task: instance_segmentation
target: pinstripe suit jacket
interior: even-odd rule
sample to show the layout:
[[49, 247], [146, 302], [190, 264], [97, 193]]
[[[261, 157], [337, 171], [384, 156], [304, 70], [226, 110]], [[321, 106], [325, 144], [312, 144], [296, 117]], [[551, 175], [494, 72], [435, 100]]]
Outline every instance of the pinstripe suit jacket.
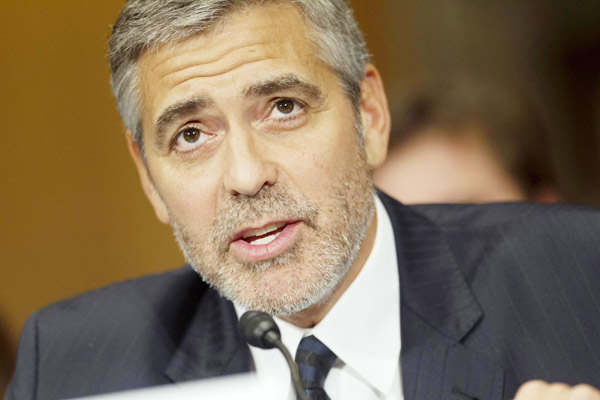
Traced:
[[[571, 383], [586, 382], [600, 387], [600, 212], [569, 206], [546, 206], [527, 204], [403, 206], [380, 193], [394, 226], [401, 286], [401, 316], [403, 389], [407, 400], [464, 399], [511, 399], [520, 384], [534, 378]], [[189, 268], [116, 284], [51, 306], [32, 315], [23, 329], [15, 375], [5, 399], [56, 399], [192, 380], [247, 371], [251, 364], [248, 348], [237, 334], [235, 313], [231, 304], [199, 280]]]

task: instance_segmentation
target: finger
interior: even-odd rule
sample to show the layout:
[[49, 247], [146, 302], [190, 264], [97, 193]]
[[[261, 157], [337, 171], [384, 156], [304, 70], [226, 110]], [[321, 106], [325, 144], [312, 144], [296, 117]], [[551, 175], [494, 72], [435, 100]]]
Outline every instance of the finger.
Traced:
[[573, 387], [560, 383], [555, 383], [549, 384], [543, 381], [536, 380], [534, 381], [530, 381], [521, 386], [514, 400], [600, 400], [600, 391], [588, 385], [583, 384]]
[[535, 380], [524, 383], [518, 390], [514, 400], [543, 400], [544, 392], [548, 385], [547, 383], [539, 380]]
[[588, 385], [582, 384], [576, 386], [572, 388], [571, 396], [567, 399], [572, 400], [600, 400], [600, 391]]
[[565, 400], [569, 399], [569, 395], [572, 391], [571, 387], [565, 384], [561, 383], [553, 383], [547, 385], [545, 391], [543, 395], [545, 400]]

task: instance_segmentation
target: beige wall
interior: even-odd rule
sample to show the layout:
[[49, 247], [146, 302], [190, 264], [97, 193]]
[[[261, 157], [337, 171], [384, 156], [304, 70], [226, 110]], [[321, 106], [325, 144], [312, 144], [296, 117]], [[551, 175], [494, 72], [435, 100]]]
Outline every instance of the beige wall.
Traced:
[[[3, 0], [0, 4], [0, 201], [0, 257], [0, 317], [8, 326], [10, 343], [14, 348], [21, 327], [27, 315], [46, 304], [117, 280], [178, 266], [182, 261], [168, 228], [157, 222], [139, 187], [136, 174], [126, 150], [122, 129], [109, 89], [105, 50], [110, 28], [122, 4], [122, 0]], [[436, 7], [450, 2], [378, 0], [354, 0], [354, 4], [372, 52], [387, 84], [392, 101], [413, 79], [424, 71], [436, 73], [448, 68], [471, 68], [509, 79], [520, 74], [524, 61], [509, 62], [503, 53], [525, 54], [527, 48], [513, 50], [510, 43], [524, 43], [513, 31], [505, 38], [493, 31], [484, 33], [501, 49], [495, 52], [473, 38], [457, 21], [478, 21], [486, 29], [490, 24], [481, 23], [481, 16], [499, 14], [491, 9], [466, 12], [464, 8]], [[448, 38], [464, 38], [465, 46], [458, 46]], [[520, 14], [525, 26], [529, 26], [529, 13]], [[525, 67], [527, 80], [536, 74]], [[507, 24], [515, 20], [509, 15], [504, 15]], [[502, 31], [502, 20], [493, 28]], [[525, 31], [529, 39], [536, 36]], [[472, 4], [458, 1], [452, 4]]]
[[10, 0], [0, 4], [0, 82], [1, 182], [0, 209], [2, 225], [0, 241], [1, 266], [0, 283], [0, 316], [9, 327], [9, 337], [14, 346], [22, 324], [29, 313], [49, 303], [113, 281], [179, 265], [182, 261], [168, 229], [158, 224], [140, 189], [134, 169], [127, 153], [120, 123], [110, 92], [105, 51], [110, 28], [122, 4], [121, 0]]

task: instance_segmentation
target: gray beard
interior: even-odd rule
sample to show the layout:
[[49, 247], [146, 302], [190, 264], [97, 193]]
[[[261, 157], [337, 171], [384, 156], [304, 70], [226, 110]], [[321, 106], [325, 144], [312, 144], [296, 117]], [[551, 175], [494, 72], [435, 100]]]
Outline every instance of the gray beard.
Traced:
[[[207, 241], [194, 234], [192, 227], [186, 226], [171, 218], [174, 235], [188, 263], [199, 273], [203, 280], [216, 289], [225, 297], [246, 309], [263, 311], [273, 316], [288, 316], [326, 301], [345, 276], [355, 260], [374, 212], [373, 188], [370, 170], [363, 151], [359, 156], [354, 168], [331, 189], [331, 205], [320, 207], [309, 199], [296, 195], [282, 183], [263, 188], [256, 196], [233, 196], [226, 201], [211, 224]], [[229, 241], [235, 231], [246, 222], [256, 220], [266, 215], [273, 220], [294, 219], [303, 221], [305, 225], [304, 234], [293, 246], [283, 253], [266, 261], [253, 262], [237, 259], [229, 250]]]

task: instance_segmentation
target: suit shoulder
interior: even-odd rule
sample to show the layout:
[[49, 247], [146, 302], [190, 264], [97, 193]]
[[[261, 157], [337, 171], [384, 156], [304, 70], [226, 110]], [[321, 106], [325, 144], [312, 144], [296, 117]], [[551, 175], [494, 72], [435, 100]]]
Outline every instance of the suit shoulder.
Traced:
[[167, 383], [168, 379], [164, 372], [193, 317], [208, 291], [208, 286], [188, 267], [169, 272], [133, 279], [110, 285], [51, 305], [33, 314], [24, 327], [19, 346], [15, 376], [10, 390], [14, 398], [24, 398], [33, 390], [49, 398], [69, 398]]
[[437, 204], [405, 206], [389, 198], [382, 198], [395, 227], [397, 236], [406, 236], [408, 231], [428, 232], [429, 237], [438, 235], [448, 244], [458, 260], [467, 261], [459, 265], [478, 265], [478, 260], [495, 255], [522, 254], [533, 260], [551, 260], [537, 263], [551, 265], [557, 264], [566, 265], [575, 260], [593, 271], [600, 257], [600, 248], [597, 244], [600, 239], [600, 210], [580, 206], [559, 204], [508, 203], [480, 204], [476, 205], [462, 204]]
[[41, 314], [56, 312], [60, 310], [67, 310], [75, 308], [84, 307], [109, 299], [111, 301], [118, 301], [123, 299], [146, 294], [155, 296], [161, 292], [166, 291], [173, 293], [173, 289], [182, 288], [193, 282], [195, 273], [186, 266], [175, 270], [128, 279], [103, 286], [51, 304], [40, 310]]
[[534, 224], [540, 221], [552, 222], [554, 224], [563, 225], [567, 228], [581, 222], [600, 227], [600, 210], [582, 206], [563, 204], [544, 204], [521, 202], [509, 202], [507, 203], [472, 204], [427, 204], [406, 206], [412, 210], [422, 215], [443, 228], [462, 227], [482, 228], [529, 224]]
[[179, 269], [163, 273], [145, 276], [116, 283], [49, 305], [36, 313], [37, 326], [50, 336], [63, 335], [87, 329], [92, 319], [96, 329], [104, 327], [108, 328], [120, 324], [137, 324], [144, 319], [151, 319], [161, 321], [168, 320], [178, 310], [185, 308], [186, 304], [196, 303], [204, 290], [204, 285], [196, 273], [187, 266]]

